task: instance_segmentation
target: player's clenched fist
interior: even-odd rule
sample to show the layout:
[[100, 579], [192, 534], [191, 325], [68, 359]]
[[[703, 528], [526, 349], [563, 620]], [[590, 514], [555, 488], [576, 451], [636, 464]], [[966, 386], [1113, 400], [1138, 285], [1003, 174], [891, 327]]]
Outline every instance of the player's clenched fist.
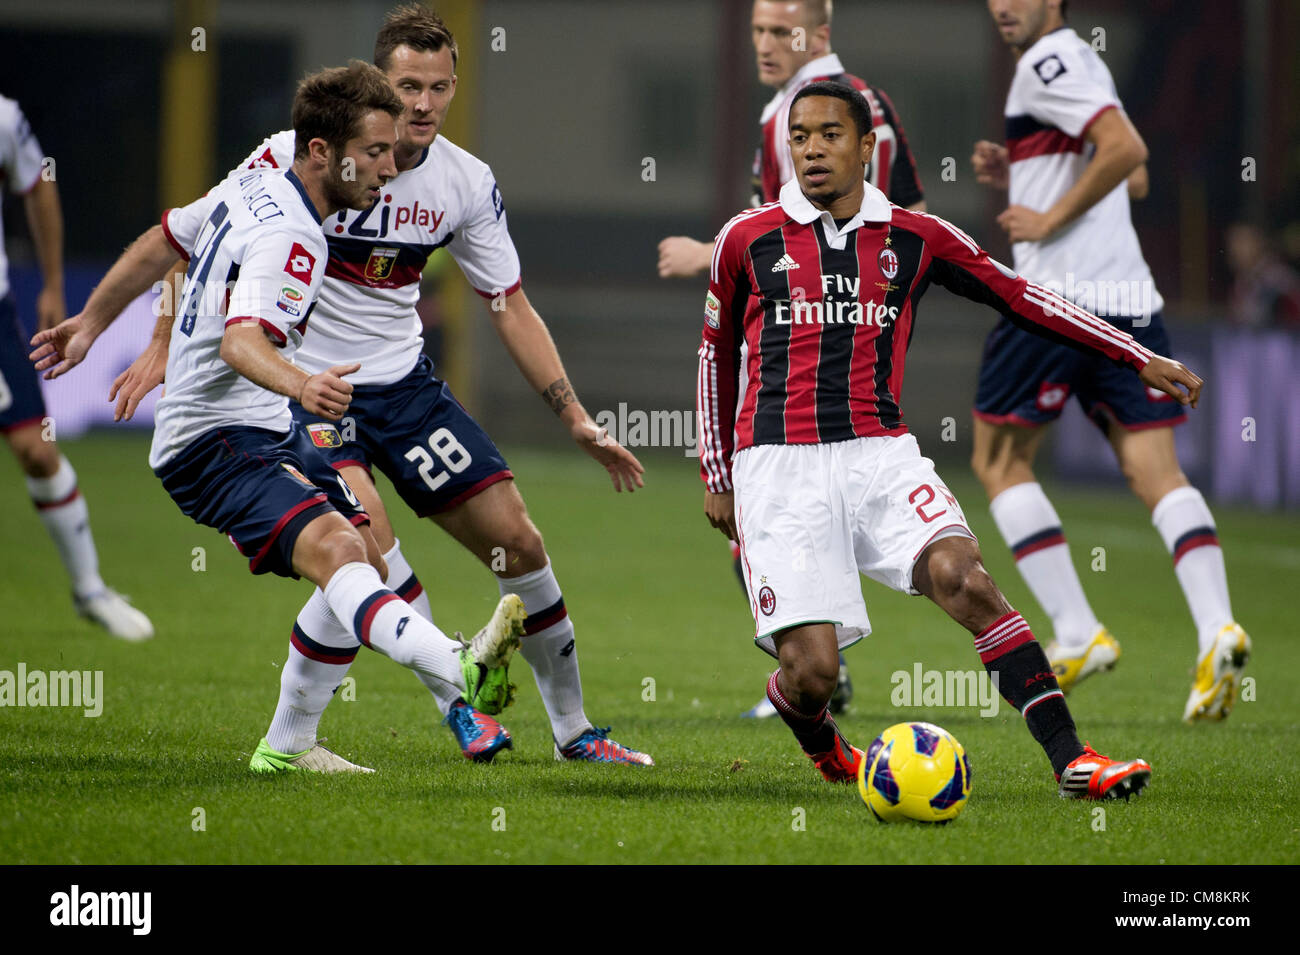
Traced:
[[1009, 187], [1009, 154], [1004, 146], [988, 141], [978, 141], [975, 145], [971, 161], [977, 181], [982, 184], [1004, 189]]
[[[1179, 362], [1156, 354], [1139, 373], [1140, 379], [1149, 387], [1170, 395], [1182, 404], [1196, 408], [1203, 382], [1199, 377]], [[1180, 384], [1186, 389], [1186, 394], [1178, 387]]]
[[308, 413], [336, 421], [340, 419], [350, 404], [354, 385], [344, 380], [344, 376], [354, 373], [361, 368], [359, 362], [345, 366], [332, 366], [324, 372], [309, 377], [304, 384], [299, 402]]

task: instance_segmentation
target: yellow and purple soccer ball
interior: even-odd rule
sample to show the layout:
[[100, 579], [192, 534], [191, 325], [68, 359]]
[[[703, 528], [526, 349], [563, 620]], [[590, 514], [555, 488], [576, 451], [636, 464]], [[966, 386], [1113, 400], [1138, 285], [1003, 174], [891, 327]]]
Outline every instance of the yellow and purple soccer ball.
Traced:
[[938, 726], [924, 722], [907, 722], [888, 727], [869, 746], [858, 769], [858, 791], [870, 810], [881, 822], [910, 821], [945, 824], [960, 813], [971, 792], [971, 776], [969, 763], [963, 747], [950, 733]]

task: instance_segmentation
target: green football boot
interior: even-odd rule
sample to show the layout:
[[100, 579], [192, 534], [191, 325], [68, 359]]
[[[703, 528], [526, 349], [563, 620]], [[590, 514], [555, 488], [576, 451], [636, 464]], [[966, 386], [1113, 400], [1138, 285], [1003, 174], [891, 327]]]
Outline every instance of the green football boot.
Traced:
[[492, 715], [499, 714], [513, 702], [517, 688], [509, 682], [508, 663], [520, 644], [526, 613], [523, 602], [517, 595], [508, 594], [502, 597], [490, 621], [468, 642], [461, 640], [465, 647], [459, 653], [466, 686], [462, 699], [474, 709]]
[[264, 736], [250, 759], [249, 770], [255, 773], [270, 773], [300, 771], [323, 773], [374, 773], [373, 769], [352, 763], [323, 746], [319, 742], [309, 749], [297, 754], [280, 753], [271, 747]]

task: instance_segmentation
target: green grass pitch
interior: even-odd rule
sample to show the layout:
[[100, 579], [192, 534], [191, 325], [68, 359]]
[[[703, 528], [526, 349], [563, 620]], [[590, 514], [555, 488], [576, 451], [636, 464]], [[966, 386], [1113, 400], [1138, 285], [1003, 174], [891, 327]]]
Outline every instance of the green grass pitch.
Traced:
[[[864, 584], [875, 633], [848, 652], [857, 698], [841, 726], [859, 747], [891, 723], [920, 718], [945, 726], [964, 743], [973, 768], [973, 794], [962, 815], [946, 828], [876, 824], [853, 789], [824, 784], [779, 721], [744, 721], [737, 715], [760, 697], [770, 665], [749, 639], [751, 625], [721, 538], [704, 520], [694, 460], [647, 456], [647, 487], [634, 495], [614, 495], [603, 472], [579, 453], [508, 453], [533, 517], [545, 535], [575, 625], [589, 717], [657, 761], [653, 769], [554, 763], [548, 726], [526, 663], [516, 658], [520, 700], [505, 716], [517, 744], [490, 766], [464, 761], [415, 676], [369, 652], [354, 664], [354, 699], [334, 699], [321, 724], [332, 748], [379, 771], [369, 777], [253, 777], [245, 766], [273, 711], [290, 627], [309, 585], [251, 575], [227, 541], [181, 516], [146, 467], [146, 438], [99, 435], [66, 444], [90, 505], [105, 577], [151, 615], [159, 636], [143, 646], [113, 641], [74, 615], [62, 570], [8, 456], [0, 457], [0, 480], [10, 504], [0, 528], [0, 670], [101, 670], [105, 684], [102, 716], [55, 708], [0, 708], [0, 863], [681, 863], [1031, 863], [1278, 863], [1300, 858], [1294, 799], [1300, 780], [1294, 745], [1300, 725], [1299, 655], [1287, 596], [1300, 566], [1300, 518], [1216, 508], [1237, 615], [1254, 637], [1253, 694], [1225, 724], [1186, 727], [1180, 721], [1195, 651], [1192, 626], [1167, 557], [1141, 506], [1125, 493], [1051, 489], [1094, 606], [1124, 646], [1118, 669], [1083, 684], [1069, 699], [1083, 738], [1113, 755], [1144, 755], [1155, 768], [1151, 787], [1132, 803], [1090, 804], [1058, 800], [1048, 764], [1013, 710], [986, 719], [973, 708], [899, 708], [891, 705], [891, 673], [912, 668], [979, 670], [970, 637], [927, 602]], [[497, 600], [492, 577], [433, 526], [394, 506], [395, 524], [444, 629], [476, 630]], [[1000, 585], [1045, 640], [1051, 633], [992, 526], [983, 497], [962, 468], [946, 468]], [[1104, 548], [1105, 571], [1091, 569], [1097, 547]], [[194, 570], [201, 546], [207, 569]]]

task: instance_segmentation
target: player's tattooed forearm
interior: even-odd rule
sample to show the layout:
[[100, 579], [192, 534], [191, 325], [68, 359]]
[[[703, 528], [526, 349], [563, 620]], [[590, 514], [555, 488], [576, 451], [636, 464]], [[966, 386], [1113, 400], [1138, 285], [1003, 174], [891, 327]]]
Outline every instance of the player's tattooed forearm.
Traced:
[[542, 396], [556, 414], [560, 414], [566, 406], [577, 402], [577, 397], [567, 378], [563, 377], [553, 382], [542, 392]]

